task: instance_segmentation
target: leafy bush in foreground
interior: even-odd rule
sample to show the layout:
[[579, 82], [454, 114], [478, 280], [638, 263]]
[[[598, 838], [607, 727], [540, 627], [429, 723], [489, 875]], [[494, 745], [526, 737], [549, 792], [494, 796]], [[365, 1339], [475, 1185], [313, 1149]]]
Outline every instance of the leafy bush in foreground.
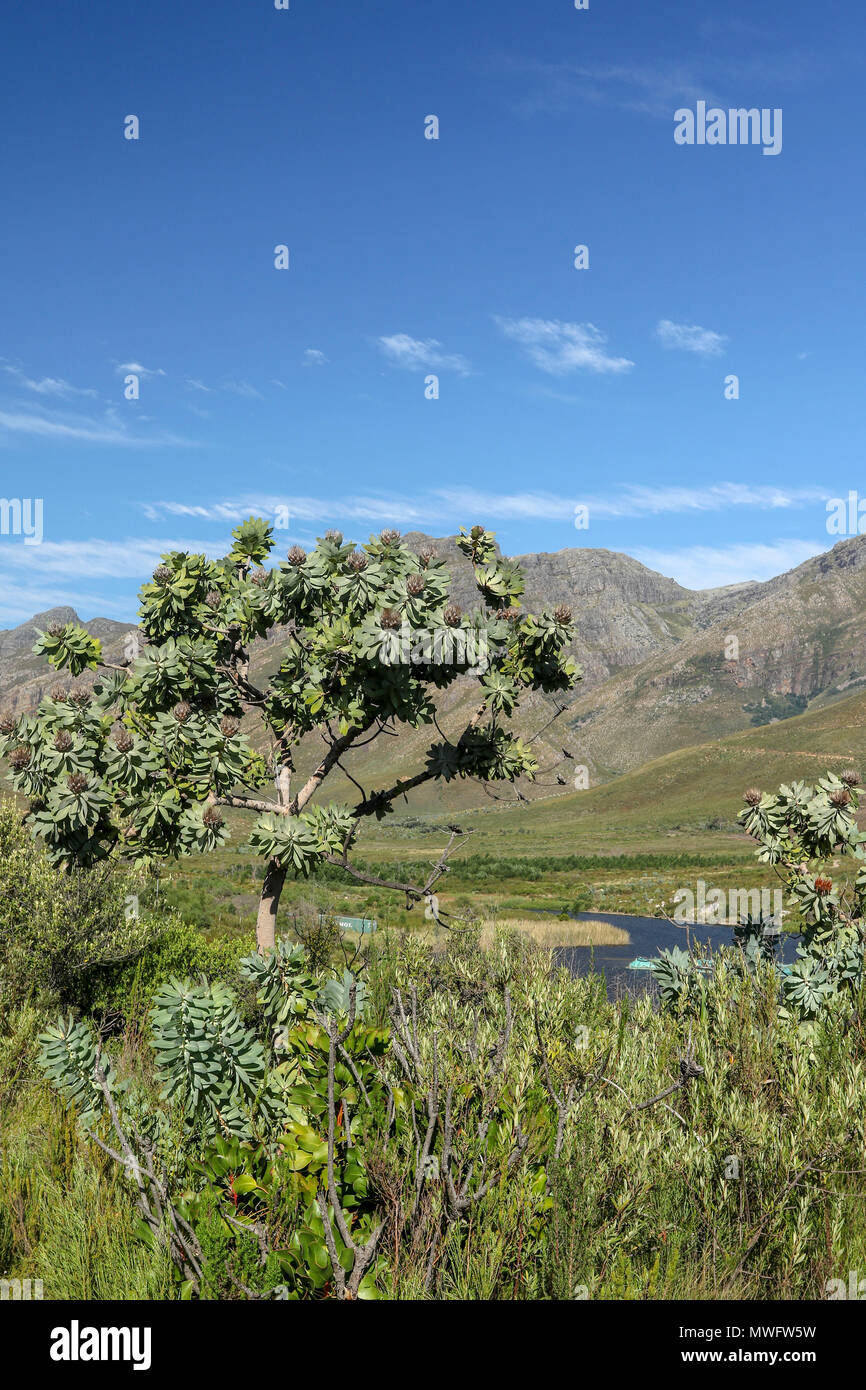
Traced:
[[0, 800], [0, 999], [6, 1011], [32, 1000], [41, 1008], [91, 1008], [106, 974], [132, 963], [159, 932], [159, 924], [152, 916], [129, 911], [141, 886], [135, 876], [115, 865], [104, 865], [94, 872], [72, 869], [66, 872], [51, 865], [43, 849], [34, 844], [22, 826], [20, 814], [11, 802]]
[[[650, 999], [611, 1005], [601, 980], [551, 972], [551, 953], [527, 948], [503, 932], [486, 952], [470, 930], [436, 950], [413, 935], [372, 943], [367, 1011], [346, 1036], [349, 1015], [330, 1016], [306, 961], [286, 944], [274, 976], [259, 978], [264, 962], [253, 956], [261, 1022], [241, 1030], [220, 990], [202, 1029], [225, 1027], [240, 1072], [217, 1060], [205, 1035], [201, 1076], [213, 1072], [217, 1109], [181, 1097], [192, 1081], [176, 1056], [156, 1065], [154, 1049], [114, 1043], [101, 1071], [149, 1195], [151, 1168], [164, 1218], [138, 1228], [156, 1273], [164, 1267], [176, 1221], [189, 1264], [180, 1292], [215, 1298], [335, 1298], [358, 1294], [402, 1299], [821, 1298], [827, 1281], [866, 1261], [866, 1232], [860, 1175], [866, 1103], [866, 1037], [862, 1024], [825, 1011], [807, 1038], [779, 1008], [777, 975], [760, 959], [754, 972], [712, 967], [701, 1008], [655, 1012]], [[80, 1092], [101, 1107], [89, 1131], [119, 1157], [128, 1197], [111, 1201], [124, 1214], [139, 1192], [99, 1081]], [[0, 1238], [33, 1171], [32, 1141], [24, 1165], [10, 1172], [11, 1154], [24, 1150], [12, 1131], [0, 1160]], [[180, 992], [173, 991], [153, 1032], [167, 1043], [186, 1017]], [[114, 1293], [142, 1286], [129, 1255], [115, 1273]], [[37, 1255], [26, 1272], [41, 1273], [56, 1253], [27, 1225]], [[111, 1160], [94, 1144], [96, 1168], [110, 1176]], [[178, 1075], [182, 1086], [169, 1100], [157, 1096]], [[208, 991], [197, 985], [189, 1007], [198, 1012]], [[231, 1134], [235, 1107], [246, 1131]]]

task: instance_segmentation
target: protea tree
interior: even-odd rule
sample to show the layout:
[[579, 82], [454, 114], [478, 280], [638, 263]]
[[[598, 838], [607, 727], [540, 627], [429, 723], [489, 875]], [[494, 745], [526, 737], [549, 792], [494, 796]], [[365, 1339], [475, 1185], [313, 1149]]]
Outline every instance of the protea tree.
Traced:
[[[524, 691], [567, 692], [581, 676], [563, 650], [573, 635], [569, 610], [524, 617], [517, 605], [524, 584], [518, 566], [497, 556], [493, 534], [476, 525], [456, 542], [472, 563], [481, 605], [469, 616], [449, 599], [449, 572], [432, 550], [416, 555], [389, 529], [360, 549], [329, 531], [309, 554], [296, 545], [276, 567], [262, 568], [274, 545], [272, 529], [264, 520], [250, 519], [234, 531], [232, 551], [220, 561], [181, 552], [167, 553], [140, 595], [141, 652], [124, 665], [103, 662], [100, 642], [72, 623], [40, 633], [34, 650], [74, 677], [94, 671], [77, 690], [55, 689], [33, 716], [0, 718], [0, 754], [5, 754], [14, 787], [30, 800], [26, 820], [57, 862], [87, 864], [112, 854], [151, 861], [211, 850], [229, 839], [222, 807], [239, 808], [254, 817], [248, 844], [266, 863], [256, 932], [261, 952], [273, 948], [279, 897], [288, 872], [307, 874], [319, 862], [339, 865], [363, 882], [404, 889], [410, 902], [429, 893], [443, 859], [424, 884], [404, 884], [360, 872], [349, 857], [364, 817], [385, 817], [398, 797], [427, 781], [474, 777], [487, 781], [533, 777], [538, 767], [530, 747], [506, 727]], [[380, 790], [360, 791], [354, 804], [313, 804], [329, 775], [353, 750], [384, 734], [435, 722], [435, 693], [468, 676], [477, 686], [477, 707], [459, 737], [431, 742], [420, 770]], [[276, 628], [282, 629], [280, 666], [264, 689], [250, 679], [250, 648]], [[296, 786], [293, 757], [303, 737], [318, 733], [327, 748], [312, 772]]]

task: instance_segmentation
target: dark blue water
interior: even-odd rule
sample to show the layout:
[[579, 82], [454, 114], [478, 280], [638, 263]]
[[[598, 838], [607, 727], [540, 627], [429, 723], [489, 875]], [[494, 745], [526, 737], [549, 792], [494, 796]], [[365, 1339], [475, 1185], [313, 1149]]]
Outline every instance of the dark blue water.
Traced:
[[[630, 944], [626, 946], [564, 947], [556, 949], [555, 958], [558, 963], [566, 966], [572, 974], [602, 973], [606, 979], [608, 998], [614, 1000], [625, 994], [637, 995], [657, 990], [652, 971], [628, 969], [629, 963], [637, 957], [653, 960], [661, 950], [676, 947], [686, 950], [690, 941], [693, 952], [700, 959], [706, 958], [721, 947], [734, 945], [733, 928], [704, 925], [690, 925], [688, 939], [685, 927], [677, 927], [662, 919], [639, 917], [615, 913], [585, 912], [574, 915], [576, 920], [601, 920], [621, 928], [629, 933]], [[781, 934], [777, 956], [780, 963], [791, 963], [795, 960], [799, 936]]]

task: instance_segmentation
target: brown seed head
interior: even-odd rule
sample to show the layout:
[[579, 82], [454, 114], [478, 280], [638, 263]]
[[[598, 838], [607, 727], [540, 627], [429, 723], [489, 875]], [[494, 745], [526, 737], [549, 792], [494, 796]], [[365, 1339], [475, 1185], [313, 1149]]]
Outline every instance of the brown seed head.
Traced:
[[387, 528], [380, 533], [380, 539], [383, 544], [388, 545], [395, 544], [401, 540], [401, 534], [398, 530]]
[[213, 610], [219, 609], [221, 602], [221, 594], [216, 590], [209, 590], [205, 597], [205, 603]]
[[160, 565], [155, 570], [153, 576], [154, 582], [160, 586], [165, 586], [172, 580], [172, 572], [171, 568], [165, 565]]
[[462, 617], [462, 610], [458, 604], [450, 604], [444, 609], [443, 618], [445, 624], [450, 627], [459, 627]]
[[78, 707], [83, 709], [89, 707], [92, 702], [92, 691], [86, 687], [82, 687], [70, 692], [68, 697], [70, 702]]
[[62, 636], [65, 630], [65, 625], [55, 622], [48, 625], [46, 629], [47, 636], [48, 635], [55, 638]]
[[14, 733], [17, 728], [17, 719], [10, 713], [4, 713], [0, 718], [0, 736], [8, 737]]
[[856, 787], [860, 782], [860, 776], [858, 772], [853, 769], [846, 769], [841, 775], [840, 779], [847, 787]]
[[224, 822], [220, 812], [215, 806], [208, 806], [203, 813], [203, 823], [211, 829], [216, 829], [222, 826]]
[[384, 629], [398, 629], [401, 625], [401, 619], [399, 613], [392, 609], [387, 608], [383, 610], [380, 619], [380, 627]]
[[295, 545], [288, 551], [287, 557], [288, 563], [294, 567], [298, 567], [304, 564], [307, 558], [306, 553], [302, 547]]
[[55, 750], [61, 753], [69, 752], [73, 746], [73, 740], [70, 734], [66, 730], [62, 730], [55, 735], [54, 746]]
[[432, 561], [436, 558], [436, 552], [434, 548], [430, 546], [425, 546], [420, 551], [418, 557], [423, 568], [427, 568]]
[[227, 716], [222, 719], [220, 726], [220, 732], [226, 738], [231, 738], [237, 733], [239, 725], [236, 720]]
[[69, 776], [68, 781], [69, 790], [76, 796], [81, 794], [88, 789], [89, 783], [87, 776], [80, 773], [74, 773]]
[[831, 804], [838, 808], [844, 807], [850, 804], [851, 800], [850, 791], [846, 788], [838, 789], [832, 792], [829, 797]]
[[349, 555], [347, 559], [347, 564], [350, 569], [357, 573], [359, 573], [366, 569], [368, 562], [368, 556], [362, 552], [356, 551]]
[[114, 739], [114, 745], [116, 749], [122, 753], [130, 751], [134, 745], [134, 740], [128, 730], [121, 727], [115, 732]]
[[559, 605], [554, 612], [554, 617], [557, 623], [564, 624], [570, 623], [572, 619], [572, 609], [566, 605]]
[[20, 745], [11, 751], [8, 757], [9, 765], [16, 771], [20, 771], [27, 767], [30, 763], [32, 755], [31, 749], [25, 745]]
[[338, 547], [343, 544], [343, 534], [339, 530], [333, 529], [328, 529], [325, 533], [325, 539]]
[[178, 723], [183, 724], [190, 718], [192, 711], [192, 706], [185, 700], [178, 703], [173, 710], [173, 714]]
[[762, 798], [762, 792], [758, 789], [753, 787], [746, 790], [744, 794], [744, 801], [750, 806], [755, 806], [759, 804]]
[[425, 580], [423, 575], [419, 574], [411, 574], [407, 580], [407, 591], [412, 596], [418, 596], [424, 592], [425, 586]]

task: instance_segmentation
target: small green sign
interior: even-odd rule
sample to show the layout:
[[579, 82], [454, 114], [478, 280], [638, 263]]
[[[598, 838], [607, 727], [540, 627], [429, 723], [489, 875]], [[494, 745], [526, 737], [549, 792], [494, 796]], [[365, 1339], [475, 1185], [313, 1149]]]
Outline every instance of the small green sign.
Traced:
[[377, 929], [377, 921], [375, 920], [352, 917], [338, 917], [336, 920], [338, 925], [343, 929], [359, 933], [371, 933]]

